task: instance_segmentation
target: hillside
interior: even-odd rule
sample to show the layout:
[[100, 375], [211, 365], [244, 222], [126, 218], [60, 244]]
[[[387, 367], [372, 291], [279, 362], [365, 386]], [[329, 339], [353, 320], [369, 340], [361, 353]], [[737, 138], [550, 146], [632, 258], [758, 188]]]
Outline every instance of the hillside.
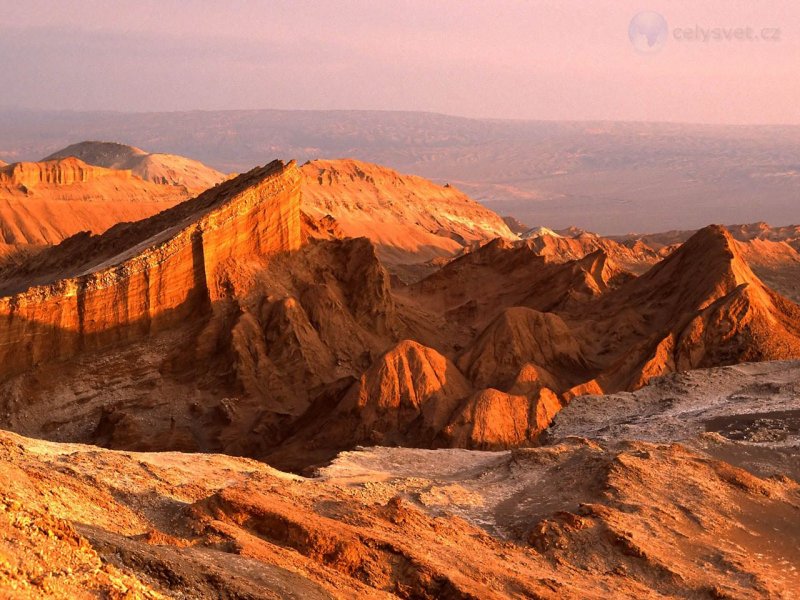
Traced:
[[163, 185], [180, 186], [186, 188], [191, 195], [199, 193], [223, 181], [227, 176], [198, 161], [174, 154], [150, 153], [135, 147], [113, 142], [86, 141], [70, 145], [45, 157], [43, 161], [57, 160], [62, 158], [75, 157], [88, 164], [109, 169], [130, 171], [144, 180]]
[[452, 186], [436, 184], [420, 177], [401, 174], [386, 167], [349, 159], [345, 160], [314, 160], [302, 166], [304, 210], [317, 219], [329, 215], [334, 217], [345, 235], [354, 237], [365, 236], [377, 244], [380, 257], [390, 262], [422, 262], [438, 257], [451, 255], [470, 243], [487, 241], [495, 238], [516, 239], [502, 219]]
[[0, 244], [8, 245], [10, 249], [22, 245], [43, 245], [56, 244], [81, 231], [99, 233], [120, 222], [135, 221], [161, 211], [185, 199], [188, 193], [185, 188], [160, 185], [139, 179], [130, 172], [91, 166], [76, 158], [67, 158], [36, 163], [16, 163], [0, 168]]

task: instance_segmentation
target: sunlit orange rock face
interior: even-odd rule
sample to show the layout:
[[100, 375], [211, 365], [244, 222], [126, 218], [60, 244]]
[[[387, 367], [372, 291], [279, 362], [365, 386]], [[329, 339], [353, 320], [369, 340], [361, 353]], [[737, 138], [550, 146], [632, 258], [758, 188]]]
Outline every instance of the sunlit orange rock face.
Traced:
[[189, 192], [185, 186], [161, 185], [134, 176], [130, 170], [108, 169], [90, 165], [74, 157], [38, 162], [16, 163], [0, 167], [0, 252], [7, 252], [21, 245], [45, 245], [58, 243], [70, 236], [82, 231], [100, 233], [121, 222], [140, 220], [168, 208], [189, 197]]
[[440, 185], [418, 176], [401, 174], [387, 167], [351, 159], [336, 160], [314, 160], [302, 166], [304, 210], [317, 219], [331, 214], [347, 236], [367, 236], [377, 245], [379, 257], [386, 263], [419, 262], [450, 255], [475, 242], [485, 242], [495, 238], [517, 239], [498, 215], [450, 185]]
[[23, 186], [29, 190], [42, 185], [67, 185], [97, 181], [101, 179], [110, 177], [120, 182], [131, 179], [133, 174], [129, 171], [117, 171], [90, 166], [75, 158], [68, 158], [61, 160], [53, 160], [41, 162], [25, 162], [12, 164], [0, 174], [0, 183], [7, 186]]
[[[295, 166], [275, 163], [249, 173], [246, 179], [211, 191], [195, 200], [200, 214], [187, 222], [179, 209], [129, 227], [121, 225], [109, 239], [104, 240], [106, 258], [75, 256], [67, 269], [69, 275], [49, 285], [37, 286], [0, 299], [0, 337], [7, 342], [0, 348], [0, 365], [4, 375], [25, 369], [43, 361], [68, 357], [75, 353], [138, 337], [175, 324], [195, 312], [208, 310], [211, 303], [225, 293], [226, 269], [247, 262], [250, 257], [297, 249], [300, 245], [299, 175]], [[41, 172], [43, 179], [93, 177], [75, 164], [72, 171]], [[127, 242], [114, 248], [114, 241]]]
[[116, 170], [129, 171], [146, 181], [163, 185], [183, 187], [190, 195], [196, 195], [227, 179], [224, 174], [197, 161], [182, 156], [162, 153], [150, 153], [135, 147], [114, 142], [86, 141], [70, 145], [46, 157], [42, 161], [51, 161], [61, 159], [76, 158], [90, 165]]

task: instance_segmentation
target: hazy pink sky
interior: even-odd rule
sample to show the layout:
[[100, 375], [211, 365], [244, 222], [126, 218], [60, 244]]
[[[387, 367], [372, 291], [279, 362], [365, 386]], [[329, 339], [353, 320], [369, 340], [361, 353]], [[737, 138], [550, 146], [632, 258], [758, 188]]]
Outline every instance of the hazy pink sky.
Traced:
[[[4, 78], [2, 107], [131, 110], [271, 108], [424, 110], [467, 116], [536, 119], [595, 119], [749, 123], [800, 123], [800, 3], [795, 0], [732, 0], [649, 2], [619, 0], [519, 1], [273, 1], [138, 0], [134, 2], [0, 0], [0, 44]], [[670, 27], [666, 44], [658, 54], [636, 53], [627, 36], [631, 17], [644, 9], [662, 13]], [[687, 42], [674, 39], [674, 28], [780, 28], [780, 41]]]

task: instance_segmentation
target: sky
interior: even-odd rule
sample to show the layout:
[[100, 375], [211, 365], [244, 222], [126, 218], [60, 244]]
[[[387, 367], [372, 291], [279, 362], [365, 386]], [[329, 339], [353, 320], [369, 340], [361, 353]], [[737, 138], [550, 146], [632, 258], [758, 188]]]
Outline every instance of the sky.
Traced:
[[[246, 109], [250, 108], [420, 110], [472, 117], [561, 120], [617, 120], [752, 124], [800, 124], [800, 2], [789, 0], [630, 1], [626, 0], [521, 0], [331, 1], [183, 0], [91, 1], [0, 0], [0, 50], [4, 79], [1, 108], [139, 111]], [[658, 12], [667, 23], [662, 46], [655, 52], [640, 52], [628, 36], [631, 19], [642, 11]], [[723, 32], [750, 28], [756, 39], [737, 39]], [[690, 40], [716, 28], [721, 39]]]

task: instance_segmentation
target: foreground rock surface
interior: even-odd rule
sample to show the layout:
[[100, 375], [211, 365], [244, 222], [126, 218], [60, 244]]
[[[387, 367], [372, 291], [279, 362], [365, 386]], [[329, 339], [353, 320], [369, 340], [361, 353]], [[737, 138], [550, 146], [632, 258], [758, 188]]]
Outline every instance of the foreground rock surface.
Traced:
[[124, 453], [71, 444], [54, 444], [0, 432], [0, 586], [20, 598], [118, 596], [148, 597], [325, 598], [636, 598], [655, 596], [737, 598], [787, 597], [800, 583], [796, 542], [800, 510], [800, 485], [786, 477], [762, 478], [685, 446], [639, 442], [596, 442], [575, 438], [543, 448], [494, 453], [455, 450], [371, 449], [346, 453], [312, 479], [285, 474], [253, 461], [215, 455]]

